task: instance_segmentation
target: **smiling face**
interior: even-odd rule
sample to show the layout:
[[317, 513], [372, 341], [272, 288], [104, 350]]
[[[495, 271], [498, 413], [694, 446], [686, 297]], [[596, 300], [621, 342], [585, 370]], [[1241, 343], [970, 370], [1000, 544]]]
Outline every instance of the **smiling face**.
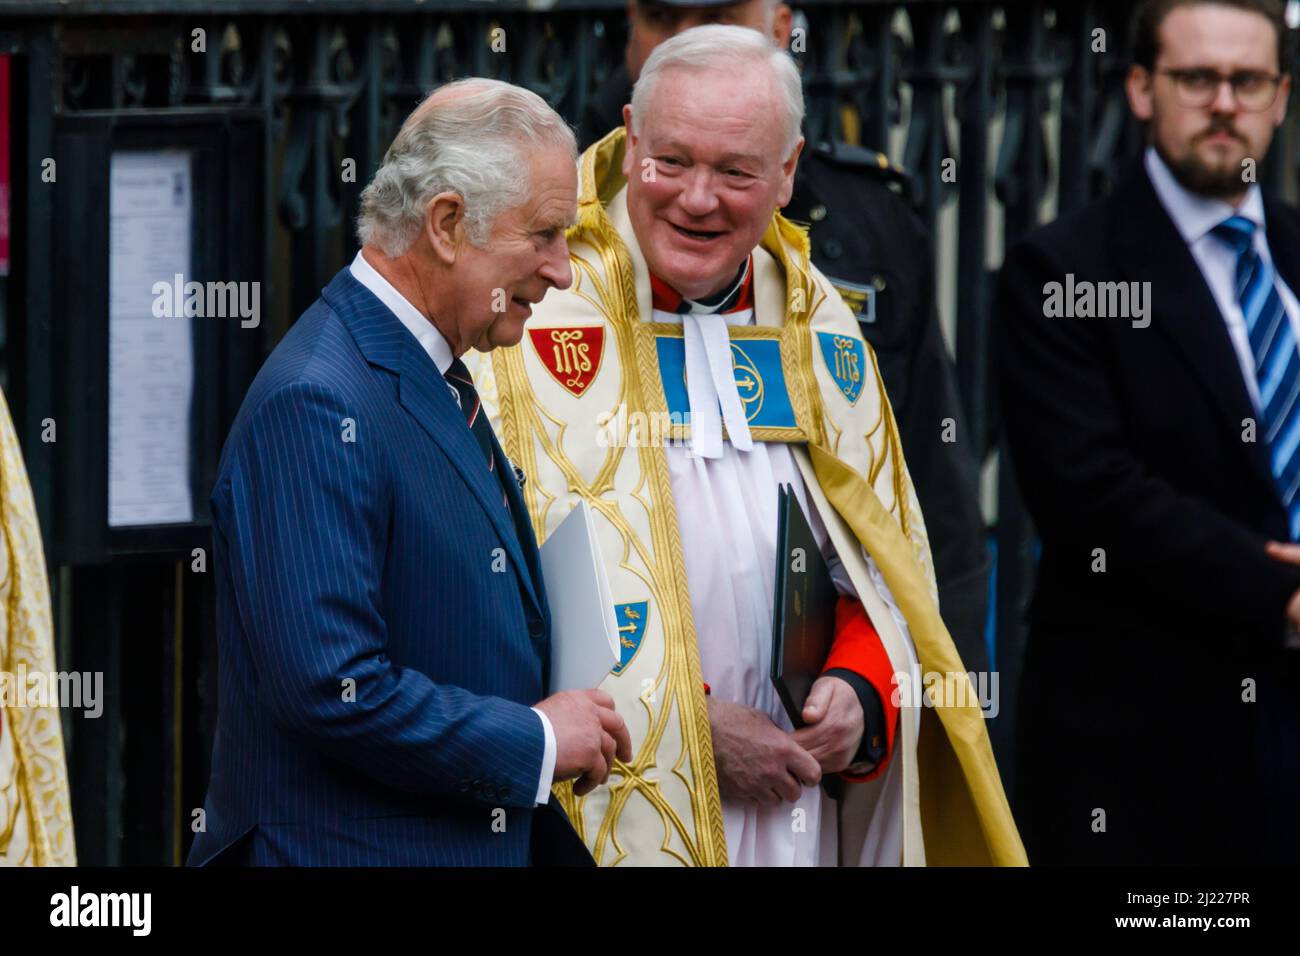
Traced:
[[776, 210], [790, 200], [796, 163], [802, 140], [787, 156], [776, 81], [760, 64], [734, 71], [672, 69], [661, 76], [638, 128], [633, 128], [630, 107], [623, 109], [629, 136], [622, 169], [628, 180], [627, 204], [632, 227], [650, 270], [687, 298], [698, 299], [723, 289], [760, 241]]
[[485, 249], [476, 247], [465, 239], [460, 246], [455, 275], [457, 340], [483, 351], [516, 344], [522, 339], [525, 321], [531, 314], [531, 305], [540, 301], [551, 288], [565, 289], [573, 282], [564, 230], [576, 220], [577, 173], [574, 162], [564, 150], [553, 148], [534, 153], [530, 160], [530, 195], [525, 205], [505, 210], [494, 219]]
[[1174, 79], [1165, 71], [1212, 70], [1224, 77], [1246, 72], [1271, 75], [1278, 74], [1277, 37], [1271, 22], [1258, 13], [1207, 3], [1173, 9], [1163, 20], [1158, 30], [1159, 48], [1153, 72], [1134, 65], [1128, 77], [1128, 96], [1135, 116], [1148, 124], [1152, 143], [1178, 180], [1192, 192], [1238, 202], [1250, 184], [1243, 179], [1243, 161], [1249, 158], [1261, 162], [1269, 147], [1275, 130], [1284, 121], [1290, 80], [1284, 79], [1271, 108], [1255, 112], [1243, 110], [1226, 83], [1221, 83], [1214, 99], [1204, 107], [1189, 107], [1181, 98]]

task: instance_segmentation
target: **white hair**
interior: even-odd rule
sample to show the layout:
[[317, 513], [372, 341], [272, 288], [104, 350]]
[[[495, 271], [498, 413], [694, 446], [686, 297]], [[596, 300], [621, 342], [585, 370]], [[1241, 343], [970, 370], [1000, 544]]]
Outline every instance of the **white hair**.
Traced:
[[502, 211], [522, 205], [530, 192], [529, 158], [537, 149], [549, 146], [566, 149], [575, 163], [577, 154], [575, 136], [563, 119], [536, 93], [501, 81], [473, 77], [441, 86], [407, 118], [370, 184], [362, 193], [356, 232], [362, 245], [375, 245], [391, 258], [405, 254], [423, 226], [428, 201], [441, 192], [456, 192], [465, 202], [464, 224], [469, 241], [480, 248], [486, 244], [494, 220]]
[[794, 148], [800, 137], [805, 108], [800, 77], [793, 59], [762, 33], [747, 27], [714, 24], [692, 27], [656, 46], [646, 61], [633, 90], [631, 101], [633, 126], [637, 128], [648, 109], [656, 86], [664, 73], [676, 69], [719, 72], [735, 76], [744, 68], [756, 64], [766, 65], [780, 99], [779, 106], [785, 132], [785, 158]]

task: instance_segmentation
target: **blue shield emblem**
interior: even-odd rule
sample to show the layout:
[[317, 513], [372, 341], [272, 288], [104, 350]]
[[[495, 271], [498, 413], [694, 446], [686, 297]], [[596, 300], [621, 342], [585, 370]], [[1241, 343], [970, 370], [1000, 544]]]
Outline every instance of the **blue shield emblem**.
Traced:
[[850, 336], [818, 331], [817, 335], [825, 363], [833, 379], [851, 405], [856, 403], [862, 391], [866, 364], [865, 346], [861, 340]]
[[649, 601], [640, 601], [614, 605], [618, 631], [620, 655], [619, 663], [611, 669], [611, 674], [618, 677], [631, 662], [639, 649], [646, 627]]

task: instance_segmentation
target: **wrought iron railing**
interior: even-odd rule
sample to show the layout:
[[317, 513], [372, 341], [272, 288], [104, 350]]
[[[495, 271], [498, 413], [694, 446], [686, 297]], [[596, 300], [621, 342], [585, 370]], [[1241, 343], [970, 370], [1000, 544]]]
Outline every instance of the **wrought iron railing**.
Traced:
[[[573, 122], [622, 57], [626, 31], [623, 0], [476, 2], [472, 0], [230, 0], [205, 3], [155, 0], [0, 0], [0, 51], [15, 54], [14, 167], [32, 172], [52, 153], [57, 122], [75, 116], [143, 116], [198, 109], [237, 111], [261, 118], [264, 158], [253, 207], [232, 187], [230, 207], [256, 222], [264, 238], [262, 350], [266, 352], [356, 248], [352, 232], [359, 196], [401, 120], [424, 94], [443, 81], [470, 74], [495, 76], [536, 89]], [[988, 338], [991, 277], [1006, 244], [1042, 222], [1103, 192], [1141, 143], [1122, 96], [1131, 0], [895, 2], [798, 1], [809, 138], [839, 137], [884, 149], [911, 172], [917, 206], [932, 229], [945, 293], [941, 298], [969, 421], [982, 458], [996, 462], [997, 422], [989, 385]], [[4, 356], [10, 393], [43, 521], [58, 509], [50, 467], [37, 443], [61, 348], [50, 319], [55, 287], [66, 279], [50, 272], [55, 206], [47, 189], [16, 196], [14, 275]], [[997, 650], [1004, 688], [1017, 686], [1022, 605], [1032, 574], [1031, 533], [1007, 466], [989, 468], [988, 510], [998, 542]], [[1298, 157], [1292, 120], [1263, 168], [1262, 179], [1289, 196], [1296, 194]], [[172, 820], [201, 798], [189, 783], [165, 809]], [[90, 862], [117, 861], [110, 822]], [[162, 860], [180, 853], [180, 836], [157, 849]], [[356, 164], [351, 182], [339, 175], [348, 158]], [[943, 173], [948, 159], [957, 159], [956, 181]]]

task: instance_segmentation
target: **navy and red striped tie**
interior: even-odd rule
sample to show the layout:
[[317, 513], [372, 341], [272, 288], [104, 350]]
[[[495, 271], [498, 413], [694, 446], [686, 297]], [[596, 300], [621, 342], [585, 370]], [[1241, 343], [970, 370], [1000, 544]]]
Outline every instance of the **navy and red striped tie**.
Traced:
[[[461, 409], [465, 416], [471, 430], [487, 459], [489, 471], [495, 472], [495, 458], [493, 447], [491, 427], [487, 417], [482, 411], [481, 404], [468, 369], [460, 359], [456, 358], [452, 362], [444, 376], [455, 390], [459, 398]], [[503, 501], [508, 508], [508, 500], [503, 487]]]

